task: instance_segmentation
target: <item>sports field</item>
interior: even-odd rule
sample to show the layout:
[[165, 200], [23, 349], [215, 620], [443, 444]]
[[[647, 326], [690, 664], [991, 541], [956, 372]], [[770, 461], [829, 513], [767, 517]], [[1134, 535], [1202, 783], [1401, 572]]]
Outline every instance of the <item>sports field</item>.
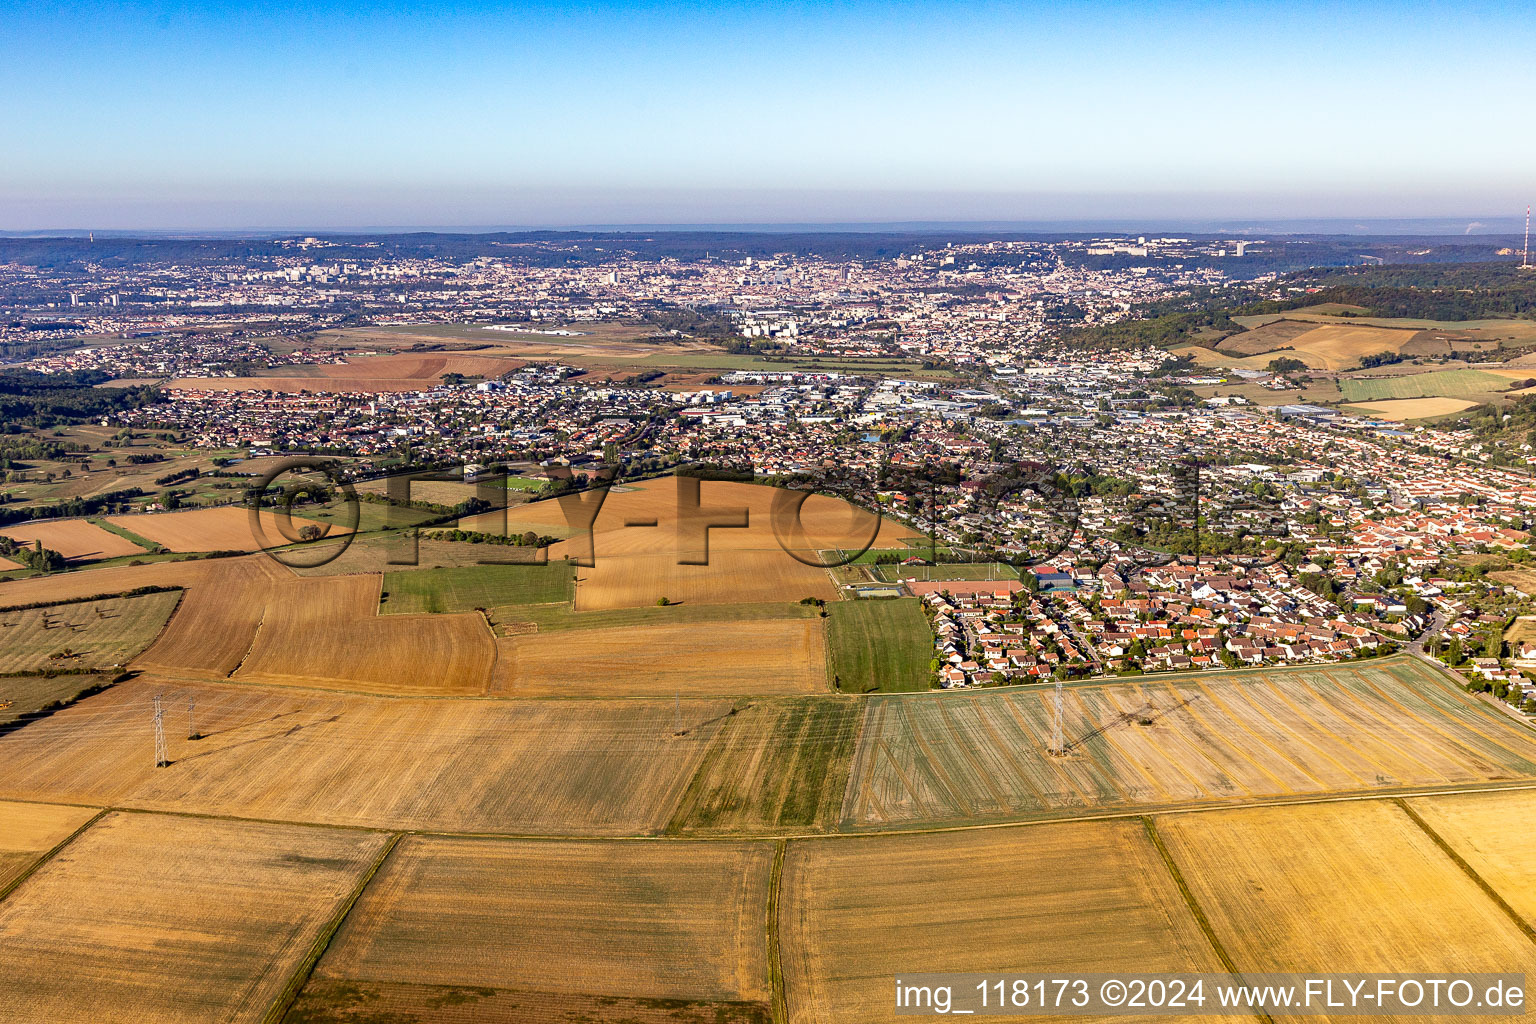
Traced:
[[72, 671], [125, 665], [156, 638], [179, 603], [181, 592], [164, 592], [129, 598], [114, 598], [0, 612], [0, 674]]
[[[594, 999], [666, 1000], [677, 1011], [740, 1012], [753, 1003], [765, 1018], [770, 996], [764, 915], [774, 850], [770, 844], [558, 842], [409, 837], [403, 839], [332, 941], [296, 1011], [344, 1019], [347, 1009], [364, 1009], [373, 1019], [402, 1012], [411, 1020], [448, 1021], [454, 993], [469, 990], [476, 1020], [520, 1019], [497, 1012], [504, 999], [521, 995], [548, 1007], [541, 1019], [590, 1007]], [[595, 1019], [630, 1019], [600, 1012]]]
[[955, 822], [1080, 813], [1094, 808], [1246, 800], [1318, 793], [1536, 778], [1536, 734], [1466, 695], [1440, 674], [1406, 657], [1367, 663], [1250, 673], [1236, 672], [1069, 686], [1064, 697], [1066, 757], [1049, 755], [1055, 706], [1050, 689], [871, 698], [843, 808], [845, 824], [858, 829], [921, 822]]
[[934, 656], [931, 629], [916, 598], [843, 601], [828, 604], [827, 635], [833, 679], [842, 692], [854, 693], [926, 690], [930, 687], [930, 662]]
[[90, 827], [0, 903], [0, 991], [5, 992], [5, 1016], [11, 1021], [127, 1020], [171, 1022], [260, 1021], [309, 950], [385, 846], [385, 835], [359, 831], [113, 813]]

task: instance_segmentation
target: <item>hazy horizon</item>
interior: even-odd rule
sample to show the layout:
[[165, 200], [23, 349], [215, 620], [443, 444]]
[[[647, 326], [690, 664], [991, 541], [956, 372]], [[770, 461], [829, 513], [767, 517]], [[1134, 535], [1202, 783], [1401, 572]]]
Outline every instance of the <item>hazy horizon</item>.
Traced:
[[0, 80], [10, 97], [9, 158], [0, 169], [0, 229], [343, 230], [372, 225], [619, 225], [1139, 222], [1517, 218], [1536, 191], [1536, 137], [1521, 128], [1533, 81], [1536, 23], [1517, 3], [1204, 4], [949, 5], [926, 1], [894, 4], [529, 3], [511, 11], [473, 2], [417, 10], [376, 1], [314, 11], [298, 4], [35, 4], [0, 16]]

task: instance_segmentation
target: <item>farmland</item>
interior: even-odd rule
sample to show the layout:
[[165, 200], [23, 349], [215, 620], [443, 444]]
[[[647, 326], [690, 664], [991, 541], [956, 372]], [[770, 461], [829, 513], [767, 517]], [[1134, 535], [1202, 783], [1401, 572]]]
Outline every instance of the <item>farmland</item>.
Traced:
[[380, 610], [387, 614], [404, 614], [472, 611], [478, 608], [498, 611], [507, 606], [571, 601], [573, 575], [571, 567], [562, 561], [545, 565], [475, 566], [396, 571], [385, 573], [383, 590], [387, 595]]
[[[678, 513], [681, 491], [691, 483], [685, 478], [666, 478], [610, 489], [589, 531], [550, 548], [550, 558], [590, 559], [594, 564], [578, 569], [575, 609], [581, 611], [654, 606], [660, 599], [687, 604], [762, 603], [817, 597], [826, 601], [838, 596], [827, 572], [814, 563], [819, 551], [864, 544], [894, 545], [907, 530], [829, 497], [814, 496], [806, 500], [798, 520], [784, 519], [777, 534], [774, 528], [775, 495], [782, 502], [787, 492], [773, 487], [720, 481], [701, 481], [699, 487], [700, 511]], [[557, 499], [529, 503], [507, 511], [507, 530], [551, 533], [579, 521], [573, 497], [565, 499], [572, 517]], [[498, 515], [461, 520], [465, 529], [500, 528]], [[804, 561], [788, 554], [781, 542], [799, 553]], [[597, 494], [581, 495], [584, 502], [596, 502]], [[719, 525], [705, 533], [705, 522], [736, 525]], [[689, 560], [708, 564], [678, 564]]]
[[764, 918], [773, 850], [768, 844], [694, 844], [572, 843], [409, 837], [399, 844], [332, 942], [295, 1010], [300, 1019], [347, 1019], [346, 1010], [360, 1005], [358, 986], [377, 996], [363, 1000], [370, 1014], [406, 1011], [419, 1021], [459, 1019], [423, 1011], [452, 992], [472, 989], [477, 1020], [524, 1019], [496, 1012], [503, 999], [518, 993], [537, 993], [540, 1006], [580, 1009], [596, 997], [668, 1002], [674, 1010], [765, 1021], [770, 994]]
[[110, 683], [113, 674], [71, 674], [58, 675], [11, 675], [0, 677], [0, 729], [24, 718], [29, 718], [45, 709], [64, 705], [89, 692], [97, 691]]
[[[696, 699], [548, 700], [416, 699], [158, 679], [146, 674], [0, 737], [0, 799], [30, 799], [369, 827], [536, 834], [627, 835], [662, 832], [716, 734], [730, 721], [731, 701]], [[151, 760], [150, 705], [155, 694], [162, 694], [175, 719], [168, 718], [170, 767], [156, 770]], [[185, 740], [186, 706], [195, 700], [200, 741]]]
[[[1343, 370], [1357, 365], [1362, 356], [1385, 353], [1413, 354], [1420, 349], [1434, 350], [1419, 340], [1421, 332], [1414, 328], [1399, 328], [1351, 323], [1319, 324], [1280, 320], [1223, 339], [1217, 346], [1220, 353], [1241, 356], [1289, 357], [1305, 363], [1312, 368], [1327, 370]], [[1242, 360], [1245, 365], [1254, 360]]]
[[1255, 673], [1230, 673], [1069, 686], [1065, 695], [1067, 757], [1047, 755], [1052, 728], [1051, 697], [1043, 690], [945, 695], [927, 699], [910, 696], [871, 697], [845, 802], [843, 819], [852, 827], [1061, 815], [1104, 807], [1248, 800], [1313, 793], [1536, 778], [1536, 736], [1450, 686], [1440, 675], [1406, 658], [1374, 663]]
[[668, 832], [750, 834], [779, 829], [834, 830], [864, 709], [853, 699], [800, 698], [755, 701], [744, 707], [737, 705], [714, 735], [668, 826]]
[[293, 826], [112, 813], [72, 841], [66, 853], [43, 865], [0, 905], [0, 989], [6, 992], [8, 1020], [41, 1022], [67, 1020], [260, 1021], [318, 936], [386, 845], [383, 834]]
[[509, 692], [514, 695], [563, 695], [567, 696], [700, 694], [704, 695], [816, 693], [827, 690], [826, 652], [820, 619], [781, 619], [733, 624], [729, 629], [709, 629], [687, 624], [583, 630], [516, 636], [499, 641], [504, 655], [511, 660], [513, 677]]
[[1392, 399], [1407, 399], [1433, 397], [1452, 398], [1479, 398], [1508, 391], [1512, 382], [1509, 377], [1474, 369], [1457, 369], [1414, 374], [1404, 374], [1374, 377], [1341, 377], [1338, 384], [1346, 402], [1368, 402]]
[[155, 639], [177, 606], [181, 593], [167, 592], [128, 598], [114, 598], [0, 612], [0, 674], [103, 668], [126, 664]]
[[1536, 791], [1488, 794], [1462, 794], [1405, 800], [1405, 804], [1530, 926], [1536, 929], [1536, 888], [1531, 885], [1531, 859], [1536, 856], [1536, 830], [1523, 826], [1536, 819]]
[[334, 686], [390, 693], [474, 694], [484, 692], [497, 654], [486, 618], [476, 612], [435, 615], [378, 615], [380, 581], [378, 576], [345, 576], [288, 582], [267, 590], [267, 604], [248, 654], [234, 675], [237, 679], [288, 684]]
[[1400, 422], [1449, 415], [1475, 407], [1476, 403], [1468, 400], [1456, 398], [1434, 397], [1358, 403], [1349, 407], [1345, 411], [1358, 411], [1386, 420]]
[[81, 519], [47, 520], [7, 527], [0, 534], [29, 546], [40, 541], [44, 547], [56, 551], [68, 561], [93, 561], [122, 556], [145, 554], [145, 550], [126, 538]]
[[1220, 971], [1222, 967], [1138, 821], [1057, 824], [1044, 828], [790, 843], [784, 864], [780, 930], [787, 1001], [791, 1024], [889, 1019], [892, 979], [899, 971], [1017, 971], [1022, 963], [1032, 972], [1137, 971]]
[[904, 598], [893, 600], [866, 600], [835, 602], [828, 605], [828, 640], [833, 678], [842, 691], [854, 693], [924, 690], [929, 688], [931, 673], [929, 663], [933, 656], [932, 632], [917, 600]]
[[1518, 928], [1399, 806], [1385, 800], [1280, 808], [1251, 808], [1158, 818], [1156, 828], [1216, 936], [1241, 971], [1298, 971], [1319, 963], [1339, 972], [1453, 972], [1536, 971], [1536, 950]]
[[340, 392], [359, 393], [403, 392], [427, 390], [437, 385], [445, 374], [455, 373], [470, 377], [497, 377], [523, 365], [519, 359], [473, 353], [397, 353], [385, 354], [356, 354], [348, 357], [345, 362], [282, 366], [255, 376], [178, 379], [168, 380], [164, 386], [168, 389], [214, 391]]
[[[227, 551], [253, 552], [266, 547], [280, 547], [291, 540], [280, 533], [276, 516], [264, 514], [263, 527], [266, 539], [252, 526], [249, 509], [243, 505], [108, 517], [106, 521], [176, 552]], [[324, 524], [334, 536], [349, 531], [340, 524]], [[294, 532], [308, 524], [303, 520], [295, 518], [293, 525]]]
[[6, 893], [35, 864], [51, 850], [92, 819], [97, 813], [96, 809], [45, 804], [0, 802], [0, 894]]

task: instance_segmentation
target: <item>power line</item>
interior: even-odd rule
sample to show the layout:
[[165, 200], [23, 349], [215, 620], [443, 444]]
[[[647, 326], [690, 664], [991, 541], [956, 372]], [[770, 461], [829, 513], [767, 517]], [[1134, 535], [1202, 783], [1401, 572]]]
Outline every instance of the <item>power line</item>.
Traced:
[[153, 699], [153, 720], [155, 751], [155, 767], [164, 767], [169, 765], [163, 725], [163, 712], [160, 695], [156, 694]]

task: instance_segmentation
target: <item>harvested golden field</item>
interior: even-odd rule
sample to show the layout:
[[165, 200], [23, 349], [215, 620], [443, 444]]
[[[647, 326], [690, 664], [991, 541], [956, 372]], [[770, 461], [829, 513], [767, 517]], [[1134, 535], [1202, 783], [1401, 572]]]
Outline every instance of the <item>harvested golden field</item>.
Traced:
[[1406, 800], [1406, 805], [1512, 907], [1530, 927], [1536, 928], [1536, 886], [1532, 882], [1532, 866], [1536, 861], [1536, 791], [1450, 795]]
[[1344, 407], [1346, 411], [1363, 412], [1381, 419], [1398, 422], [1452, 414], [1476, 407], [1477, 403], [1463, 399], [1443, 397], [1390, 400], [1375, 402], [1356, 403]]
[[131, 541], [83, 519], [46, 520], [6, 527], [0, 534], [20, 543], [31, 545], [39, 540], [45, 548], [55, 550], [68, 561], [90, 561], [123, 556], [146, 554], [145, 550]]
[[1221, 971], [1222, 967], [1139, 820], [1122, 820], [960, 833], [789, 842], [784, 863], [779, 928], [790, 1024], [835, 1024], [892, 1019], [892, 979], [900, 972], [1115, 972]]
[[152, 561], [143, 564], [96, 567], [0, 582], [0, 606], [71, 600], [125, 592], [141, 586], [190, 586], [216, 579], [221, 585], [261, 579], [293, 579], [293, 572], [266, 556], [258, 554], [246, 557]]
[[683, 692], [704, 695], [817, 693], [828, 691], [823, 622], [819, 619], [781, 619], [706, 627], [687, 624], [537, 633], [500, 640], [504, 656], [512, 659], [511, 695], [615, 696], [620, 695], [661, 696]]
[[[556, 998], [573, 996], [665, 1000], [704, 1010], [719, 1004], [757, 1004], [765, 1018], [770, 998], [765, 918], [774, 850], [772, 844], [561, 842], [406, 836], [395, 849], [330, 944], [295, 1012], [302, 1016], [318, 1010], [324, 1019], [345, 1018], [346, 1005], [333, 983], [401, 983], [433, 989], [440, 995], [467, 988], [484, 994], [540, 991]], [[366, 1002], [369, 1013], [388, 1013], [398, 1008], [388, 999]], [[475, 1021], [509, 1019], [488, 1015], [477, 1005]], [[423, 1020], [454, 1019], [429, 1013]]]
[[[1363, 324], [1317, 323], [1283, 319], [1277, 319], [1222, 339], [1217, 346], [1219, 357], [1224, 364], [1260, 368], [1275, 358], [1287, 357], [1298, 360], [1315, 369], [1340, 370], [1354, 367], [1364, 355], [1405, 352], [1419, 338], [1415, 349], [1429, 350], [1419, 337], [1422, 332], [1416, 327], [1395, 328]], [[1448, 347], [1442, 343], [1438, 349], [1448, 352]]]
[[379, 354], [352, 354], [345, 363], [296, 365], [275, 368], [271, 376], [199, 378], [179, 378], [168, 381], [164, 386], [168, 390], [206, 391], [345, 392], [369, 393], [423, 391], [437, 386], [445, 374], [456, 373], [469, 377], [495, 378], [520, 367], [524, 361], [506, 356], [444, 352]]
[[344, 540], [323, 540], [304, 550], [304, 558], [309, 559], [329, 555], [333, 559], [321, 565], [293, 568], [293, 574], [303, 577], [320, 577], [364, 573], [388, 573], [414, 568], [459, 567], [481, 564], [490, 559], [534, 559], [539, 553], [537, 549], [433, 540], [423, 536], [414, 550], [403, 530], [392, 534], [360, 534], [338, 554], [332, 553], [343, 544]]
[[93, 825], [0, 904], [0, 990], [6, 993], [6, 1019], [17, 1022], [84, 1020], [184, 1022], [261, 1021], [320, 934], [385, 847], [385, 835], [361, 831], [112, 813]]
[[1536, 949], [1506, 914], [1392, 801], [1356, 801], [1275, 808], [1250, 808], [1158, 817], [1156, 828], [1219, 941], [1240, 971], [1421, 972], [1536, 972]]
[[0, 802], [0, 894], [4, 893], [36, 862], [98, 814], [97, 809], [57, 805], [9, 802]]
[[[550, 549], [550, 558], [592, 556], [593, 566], [579, 570], [576, 609], [591, 610], [655, 605], [660, 598], [687, 603], [719, 603], [793, 601], [808, 597], [835, 599], [838, 593], [826, 571], [793, 558], [777, 540], [772, 521], [773, 497], [782, 490], [766, 486], [718, 481], [699, 481], [699, 512], [686, 512], [679, 526], [680, 492], [692, 485], [686, 478], [667, 477], [611, 490], [592, 524], [591, 535], [581, 534]], [[810, 560], [821, 550], [862, 546], [874, 535], [877, 547], [896, 547], [911, 530], [828, 497], [816, 496], [806, 500], [796, 527], [788, 519], [781, 529], [785, 543]], [[551, 525], [572, 530], [584, 524], [572, 496], [563, 509], [558, 499], [526, 504], [508, 512], [508, 531], [548, 532]], [[746, 523], [742, 526], [707, 531], [707, 564], [678, 564], [680, 560], [705, 561], [705, 532], [697, 525], [705, 521]], [[465, 529], [482, 528], [489, 519], [463, 522]]]
[[157, 637], [178, 605], [181, 592], [164, 592], [129, 598], [118, 598], [0, 612], [0, 673], [30, 673], [48, 670], [71, 671], [125, 665]]
[[[229, 551], [255, 552], [265, 547], [283, 546], [287, 541], [279, 530], [276, 517], [265, 512], [262, 527], [266, 540], [252, 526], [249, 509], [243, 505], [108, 517], [107, 521], [176, 552]], [[331, 537], [351, 532], [348, 528], [339, 524], [317, 524], [329, 529]], [[294, 531], [313, 523], [296, 516], [292, 520]]]
[[1094, 808], [1253, 800], [1315, 793], [1423, 787], [1536, 778], [1536, 734], [1462, 692], [1441, 674], [1409, 658], [1393, 658], [1358, 664], [1162, 677], [1069, 686], [1064, 699], [1068, 757], [1048, 755], [1055, 699], [1048, 689], [870, 698], [844, 806], [844, 820], [853, 827], [878, 827], [923, 822], [953, 823], [1059, 815]]
[[[185, 683], [146, 676], [113, 688], [0, 737], [0, 799], [27, 799], [387, 828], [530, 834], [627, 835], [662, 831], [716, 733], [730, 717], [730, 701], [697, 699], [534, 701], [390, 698], [263, 687]], [[170, 768], [153, 768], [151, 697], [164, 694]], [[187, 701], [196, 701], [197, 742], [185, 740]]]
[[485, 692], [498, 651], [486, 619], [478, 612], [429, 615], [378, 615], [381, 577], [370, 575], [295, 580], [268, 588], [267, 603], [250, 650], [233, 677], [252, 682], [327, 686], [406, 694], [479, 694]]

